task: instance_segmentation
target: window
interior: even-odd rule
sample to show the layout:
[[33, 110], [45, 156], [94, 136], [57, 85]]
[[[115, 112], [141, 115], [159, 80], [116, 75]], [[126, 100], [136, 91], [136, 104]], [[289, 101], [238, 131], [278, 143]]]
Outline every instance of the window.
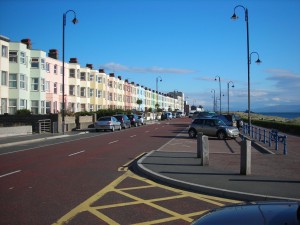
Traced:
[[97, 92], [97, 97], [100, 98], [101, 98], [102, 94], [102, 92], [103, 91], [99, 90]]
[[51, 112], [51, 102], [46, 102], [46, 114], [50, 114]]
[[54, 85], [54, 94], [57, 94], [57, 82], [55, 82]]
[[94, 110], [94, 105], [92, 104], [90, 104], [90, 112], [93, 112]]
[[112, 93], [109, 93], [109, 100], [112, 101], [113, 99]]
[[7, 73], [8, 75], [7, 71], [1, 71], [1, 85], [6, 86], [7, 86]]
[[31, 58], [31, 68], [39, 68], [39, 58]]
[[45, 91], [48, 92], [50, 91], [50, 81], [46, 81], [45, 86]]
[[89, 75], [89, 80], [92, 81], [94, 80], [94, 75], [92, 74]]
[[43, 77], [41, 80], [41, 91], [43, 91], [44, 93], [45, 89], [45, 80]]
[[8, 54], [8, 46], [2, 45], [1, 54], [1, 56], [7, 58]]
[[1, 114], [7, 113], [7, 99], [5, 98], [1, 98]]
[[109, 81], [109, 85], [108, 86], [112, 88], [112, 81]]
[[26, 56], [25, 52], [20, 52], [20, 63], [22, 64], [26, 64]]
[[38, 91], [39, 89], [39, 78], [32, 78], [31, 81], [31, 91]]
[[69, 95], [74, 96], [75, 96], [75, 85], [70, 85], [69, 88]]
[[38, 114], [39, 105], [39, 101], [35, 100], [32, 100], [31, 103], [31, 112], [34, 114]]
[[17, 109], [17, 99], [9, 99], [9, 105], [8, 110], [9, 114], [15, 114]]
[[46, 71], [49, 72], [50, 72], [50, 63], [46, 62]]
[[24, 74], [20, 74], [20, 89], [26, 89], [26, 75]]
[[44, 70], [46, 69], [45, 64], [45, 59], [42, 58], [41, 61], [41, 69]]
[[69, 77], [75, 78], [75, 69], [69, 69]]
[[19, 106], [20, 104], [19, 109], [26, 109], [27, 108], [26, 104], [26, 100], [24, 99], [20, 99], [20, 103]]
[[86, 76], [85, 72], [81, 72], [80, 75], [80, 80], [85, 81], [86, 80]]
[[102, 83], [102, 77], [98, 77], [98, 83]]
[[54, 74], [57, 74], [57, 64], [55, 64], [54, 67]]
[[80, 90], [80, 96], [82, 97], [86, 97], [86, 89], [83, 87], [81, 87]]
[[9, 74], [9, 88], [17, 88], [17, 74]]
[[81, 86], [77, 85], [77, 96], [80, 96], [80, 87]]
[[18, 63], [18, 52], [16, 51], [10, 51], [9, 54], [9, 61], [11, 62]]
[[41, 114], [45, 114], [45, 101], [41, 101]]
[[90, 97], [93, 97], [94, 95], [94, 89], [90, 89], [89, 94]]

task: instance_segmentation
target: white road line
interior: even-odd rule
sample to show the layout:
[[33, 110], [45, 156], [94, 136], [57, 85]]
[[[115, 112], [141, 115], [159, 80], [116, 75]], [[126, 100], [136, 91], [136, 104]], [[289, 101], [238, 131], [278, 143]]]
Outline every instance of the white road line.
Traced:
[[131, 135], [133, 136], [129, 136], [132, 138], [136, 136], [137, 135]]
[[149, 131], [145, 131], [145, 133], [151, 132]]
[[72, 156], [83, 153], [86, 151], [84, 150], [82, 151], [80, 151], [69, 155], [67, 156]]
[[113, 141], [108, 143], [108, 144], [112, 144], [118, 142], [120, 140], [117, 140]]
[[14, 171], [6, 174], [0, 175], [0, 178], [11, 175], [22, 171], [20, 170], [16, 170], [18, 171]]

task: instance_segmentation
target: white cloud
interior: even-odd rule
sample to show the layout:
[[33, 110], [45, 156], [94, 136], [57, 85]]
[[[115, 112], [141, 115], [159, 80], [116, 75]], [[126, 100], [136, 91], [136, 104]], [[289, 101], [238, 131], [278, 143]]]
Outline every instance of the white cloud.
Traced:
[[100, 65], [100, 69], [101, 68], [109, 70], [116, 72], [123, 72], [142, 73], [146, 73], [173, 74], [188, 74], [193, 73], [196, 71], [187, 69], [171, 68], [167, 68], [157, 67], [155, 66], [147, 68], [141, 67], [131, 67], [124, 65], [112, 62]]

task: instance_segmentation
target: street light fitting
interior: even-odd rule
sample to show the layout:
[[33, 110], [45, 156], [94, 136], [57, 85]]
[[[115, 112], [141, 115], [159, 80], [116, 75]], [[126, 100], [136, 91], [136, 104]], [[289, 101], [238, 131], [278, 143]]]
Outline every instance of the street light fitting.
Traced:
[[238, 15], [237, 17], [235, 13], [231, 16], [231, 19], [236, 20], [238, 19]]
[[249, 59], [249, 63], [251, 64], [251, 58], [252, 54], [256, 54], [257, 56], [257, 61], [256, 59], [255, 63], [259, 64], [263, 62], [260, 60], [258, 52], [251, 52]]
[[79, 22], [77, 18], [76, 19], [76, 15], [72, 21], [74, 25], [75, 24]]

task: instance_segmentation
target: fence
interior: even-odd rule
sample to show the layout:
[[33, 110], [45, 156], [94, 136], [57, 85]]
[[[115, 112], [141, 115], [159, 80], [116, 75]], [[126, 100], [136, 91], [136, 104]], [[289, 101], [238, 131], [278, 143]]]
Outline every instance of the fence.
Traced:
[[258, 140], [263, 143], [269, 146], [270, 147], [272, 147], [272, 142], [275, 146], [275, 150], [278, 151], [279, 147], [278, 145], [281, 144], [283, 145], [283, 154], [286, 155], [287, 155], [287, 137], [286, 135], [282, 135], [278, 133], [278, 130], [272, 129], [273, 130], [268, 130], [264, 128], [253, 126], [249, 126], [248, 124], [244, 124], [243, 129], [243, 135], [247, 135], [253, 139]]

